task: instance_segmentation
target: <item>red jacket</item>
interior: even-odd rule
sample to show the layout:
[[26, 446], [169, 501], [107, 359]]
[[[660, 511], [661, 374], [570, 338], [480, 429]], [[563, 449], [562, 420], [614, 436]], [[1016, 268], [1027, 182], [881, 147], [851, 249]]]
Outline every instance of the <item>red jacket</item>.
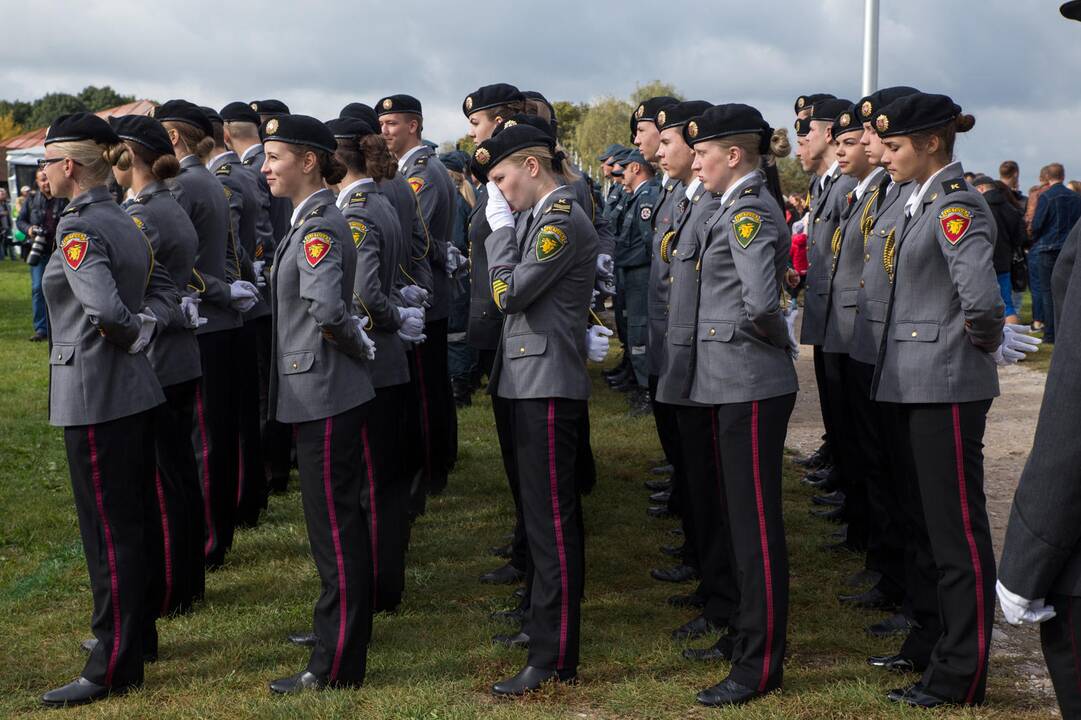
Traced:
[[790, 253], [792, 261], [793, 267], [801, 276], [806, 274], [808, 270], [807, 247], [807, 233], [794, 233], [791, 237], [791, 248]]

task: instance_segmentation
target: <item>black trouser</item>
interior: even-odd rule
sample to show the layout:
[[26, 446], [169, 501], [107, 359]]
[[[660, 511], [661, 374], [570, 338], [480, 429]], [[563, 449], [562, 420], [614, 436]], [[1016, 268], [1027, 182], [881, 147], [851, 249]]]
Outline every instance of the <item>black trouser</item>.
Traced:
[[782, 460], [788, 421], [795, 403], [795, 393], [764, 400], [715, 406], [715, 414], [721, 471], [739, 585], [740, 603], [735, 624], [736, 636], [729, 678], [762, 693], [781, 685], [786, 644], [789, 591], [789, 570], [782, 511]]
[[938, 572], [938, 594], [942, 631], [921, 682], [931, 694], [960, 703], [981, 703], [984, 697], [995, 602], [995, 564], [984, 497], [982, 442], [990, 400], [961, 403], [898, 406], [909, 438], [931, 547]]
[[686, 515], [692, 519], [693, 534], [685, 535], [685, 543], [697, 559], [700, 578], [698, 593], [706, 599], [703, 615], [718, 627], [736, 626], [735, 618], [740, 601], [722, 471], [717, 416], [711, 406], [669, 406], [674, 408], [678, 422], [677, 435], [683, 445], [677, 452], [684, 457], [687, 488]]
[[[832, 452], [834, 449], [831, 434], [831, 428], [833, 419], [829, 412], [828, 395], [828, 384], [826, 376], [821, 345], [813, 345], [813, 363], [820, 406], [823, 423], [823, 443], [829, 445]], [[835, 453], [831, 453], [831, 462], [835, 456]]]
[[846, 355], [821, 351], [816, 347], [816, 361], [820, 356], [825, 388], [819, 391], [820, 399], [825, 403], [822, 412], [831, 446], [834, 468], [839, 474], [841, 486], [845, 494], [845, 519], [848, 524], [846, 544], [853, 549], [861, 551], [867, 548], [869, 529], [866, 484], [862, 477], [863, 469], [853, 426], [854, 419], [849, 411], [846, 370]]
[[204, 557], [208, 567], [220, 566], [232, 544], [236, 519], [239, 435], [235, 387], [236, 383], [232, 375], [238, 335], [238, 330], [224, 330], [198, 336], [203, 374], [196, 391], [193, 439], [203, 497], [205, 526]]
[[154, 480], [153, 411], [148, 411], [100, 424], [64, 428], [64, 437], [75, 503], [94, 601], [91, 629], [98, 642], [90, 654], [81, 675], [92, 682], [109, 687], [122, 687], [143, 682], [143, 652], [157, 652], [155, 622], [159, 607], [147, 599], [153, 594], [152, 579], [147, 572], [147, 555], [154, 552], [153, 542], [147, 547], [146, 518], [157, 514]]
[[[237, 505], [237, 523], [251, 528], [258, 524], [260, 514], [267, 506], [269, 487], [265, 462], [262, 448], [263, 418], [261, 414], [260, 399], [261, 394], [258, 355], [259, 333], [257, 326], [263, 319], [247, 321], [239, 331], [232, 373], [236, 388], [237, 417], [239, 428], [239, 457]], [[269, 316], [264, 320], [269, 324]]]
[[292, 449], [294, 445], [293, 436], [293, 428], [289, 425], [278, 422], [274, 417], [274, 411], [269, 406], [269, 374], [276, 371], [275, 361], [272, 357], [272, 316], [251, 321], [254, 326], [259, 378], [259, 414], [262, 430], [262, 452], [270, 487], [278, 491], [284, 491], [287, 487], [291, 464]]
[[525, 527], [522, 517], [521, 497], [515, 449], [514, 410], [514, 401], [492, 394], [491, 399], [496, 432], [499, 443], [503, 465], [514, 504], [515, 514], [510, 564], [517, 569], [529, 575], [531, 570], [528, 541], [526, 540]]
[[363, 405], [328, 418], [298, 424], [297, 451], [303, 507], [312, 554], [321, 580], [321, 593], [314, 607], [313, 627], [317, 640], [306, 669], [328, 683], [350, 685], [362, 684], [365, 675], [367, 647], [371, 636], [372, 598], [371, 553], [368, 528], [361, 505], [362, 479], [365, 473], [362, 438], [368, 407]]
[[451, 434], [449, 420], [454, 408], [448, 372], [447, 343], [447, 319], [431, 321], [425, 324], [425, 342], [409, 350], [412, 402], [410, 436], [420, 439], [419, 452], [410, 454], [409, 474], [413, 476], [410, 502], [413, 515], [424, 514], [426, 494], [436, 495], [445, 490], [450, 457], [449, 444]]
[[164, 615], [180, 610], [186, 610], [204, 595], [205, 581], [203, 545], [205, 532], [202, 499], [196, 462], [191, 441], [195, 392], [198, 384], [197, 379], [162, 388], [167, 401], [154, 410], [154, 442], [156, 461], [155, 491], [158, 509], [157, 520], [151, 524], [162, 551], [156, 558], [147, 559], [160, 590], [160, 613]]
[[682, 563], [699, 568], [698, 545], [695, 539], [694, 520], [694, 513], [690, 512], [689, 504], [694, 502], [694, 494], [688, 492], [687, 463], [684, 458], [684, 450], [681, 444], [678, 416], [679, 406], [657, 401], [656, 394], [659, 377], [651, 374], [648, 379], [648, 385], [657, 432], [664, 455], [673, 467], [671, 478], [671, 492], [668, 504], [669, 511], [680, 516], [685, 541], [683, 546]]
[[405, 557], [409, 526], [408, 512], [409, 480], [403, 469], [404, 436], [405, 424], [402, 409], [408, 398], [408, 384], [377, 388], [375, 398], [371, 401], [369, 415], [361, 434], [362, 448], [366, 470], [361, 497], [361, 502], [367, 518], [371, 546], [373, 611], [393, 611], [401, 602], [405, 580]]
[[557, 398], [514, 400], [514, 424], [524, 523], [534, 567], [529, 618], [524, 629], [530, 637], [528, 664], [542, 669], [575, 671], [579, 662], [580, 610], [584, 579], [584, 540], [582, 511], [576, 469], [580, 443], [581, 421], [587, 410], [587, 401]]
[[1056, 616], [1040, 625], [1042, 649], [1051, 678], [1063, 720], [1081, 720], [1081, 649], [1081, 597], [1056, 594], [1049, 594], [1045, 601], [1056, 610]]

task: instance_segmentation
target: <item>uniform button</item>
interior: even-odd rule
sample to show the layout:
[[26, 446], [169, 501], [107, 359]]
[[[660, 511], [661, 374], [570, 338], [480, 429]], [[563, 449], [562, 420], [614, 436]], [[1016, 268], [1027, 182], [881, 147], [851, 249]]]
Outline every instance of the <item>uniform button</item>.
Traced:
[[716, 333], [716, 332], [714, 328], [710, 328], [709, 330], [709, 334], [710, 336], [714, 336]]
[[918, 332], [917, 331], [913, 331], [911, 334], [911, 337], [916, 337], [918, 336]]
[[886, 234], [886, 230], [884, 229], [880, 229], [879, 233], [881, 236], [885, 236]]
[[865, 262], [868, 262], [870, 259], [870, 254], [865, 254]]
[[670, 276], [668, 279], [668, 281], [670, 284], [674, 282], [674, 277]]
[[860, 288], [863, 288], [865, 285], [865, 281], [861, 279], [859, 284]]
[[297, 362], [293, 362], [292, 365], [292, 369], [298, 369], [298, 364]]
[[58, 360], [62, 359], [62, 353], [58, 353], [57, 357], [57, 361]]
[[816, 218], [815, 221], [816, 224], [821, 221], [821, 218]]
[[520, 347], [520, 353], [525, 353], [526, 349], [524, 347]]

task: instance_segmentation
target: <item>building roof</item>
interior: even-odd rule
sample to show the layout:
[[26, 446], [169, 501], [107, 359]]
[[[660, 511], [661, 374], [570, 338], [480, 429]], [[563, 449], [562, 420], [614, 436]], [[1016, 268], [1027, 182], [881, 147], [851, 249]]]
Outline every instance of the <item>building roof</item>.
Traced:
[[[47, 132], [47, 127], [27, 132], [0, 142], [0, 147], [9, 151], [33, 148], [42, 146]], [[111, 116], [132, 115], [147, 115], [157, 106], [149, 100], [137, 100], [137, 101], [101, 111], [95, 114], [103, 118], [107, 118]]]

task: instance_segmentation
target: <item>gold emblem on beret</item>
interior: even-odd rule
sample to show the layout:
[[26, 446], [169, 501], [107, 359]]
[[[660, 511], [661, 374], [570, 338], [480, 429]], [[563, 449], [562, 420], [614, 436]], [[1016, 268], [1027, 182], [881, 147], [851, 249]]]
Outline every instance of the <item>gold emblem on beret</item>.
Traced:
[[666, 112], [663, 110], [658, 113], [657, 119], [657, 123], [660, 125], [664, 125], [666, 120]]
[[472, 96], [467, 96], [465, 103], [465, 107], [467, 111], [472, 110], [473, 104], [473, 100]]
[[266, 128], [266, 135], [272, 135], [276, 133], [278, 129], [279, 125], [277, 118], [273, 118], [268, 121]]
[[644, 115], [645, 110], [644, 103], [637, 108], [635, 113], [635, 117], [639, 119]]
[[861, 105], [861, 113], [865, 118], [869, 118], [873, 110], [873, 106], [870, 100], [865, 100]]
[[487, 148], [482, 147], [477, 149], [474, 156], [479, 165], [485, 165], [489, 162], [490, 158], [490, 154]]
[[696, 138], [698, 134], [698, 127], [696, 122], [692, 121], [688, 125], [687, 131], [690, 138]]
[[252, 110], [258, 112], [258, 103], [254, 101], [250, 103], [250, 106]]
[[839, 123], [842, 128], [848, 127], [851, 123], [852, 119], [850, 113], [846, 112], [841, 115], [839, 119]]
[[888, 131], [890, 124], [889, 118], [883, 114], [877, 117], [875, 125], [877, 131], [880, 133]]
[[805, 97], [802, 96], [798, 98], [797, 103], [797, 107], [802, 110], [805, 107], [807, 100]]
[[390, 110], [393, 106], [393, 101], [389, 98], [387, 98], [382, 101], [382, 108], [385, 110]]
[[518, 122], [512, 119], [504, 122], [503, 128], [505, 129], [516, 126]]

